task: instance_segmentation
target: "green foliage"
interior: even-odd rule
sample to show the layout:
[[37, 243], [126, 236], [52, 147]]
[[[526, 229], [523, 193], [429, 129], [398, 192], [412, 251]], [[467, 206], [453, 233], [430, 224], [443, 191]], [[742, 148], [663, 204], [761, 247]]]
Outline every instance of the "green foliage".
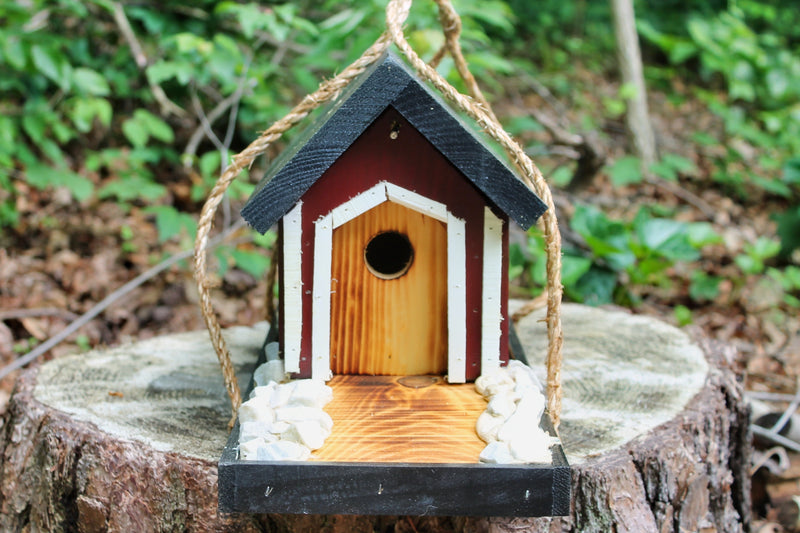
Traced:
[[179, 211], [172, 206], [160, 205], [147, 207], [144, 211], [155, 216], [155, 221], [159, 236], [159, 241], [164, 242], [182, 234], [183, 233], [193, 239], [197, 229], [195, 219], [190, 215]]
[[755, 243], [744, 245], [744, 253], [735, 257], [734, 261], [745, 274], [761, 274], [765, 269], [765, 262], [770, 259], [778, 255], [781, 245], [778, 241], [761, 236], [757, 239]]
[[[744, 202], [757, 200], [765, 195], [781, 198], [787, 202], [787, 210], [775, 216], [780, 243], [764, 236], [734, 260], [745, 275], [764, 272], [764, 261], [778, 254], [785, 260], [800, 246], [800, 163], [796, 155], [800, 152], [800, 34], [798, 27], [800, 17], [794, 3], [777, 0], [766, 2], [741, 0], [722, 5], [693, 6], [682, 16], [653, 4], [640, 11], [639, 29], [642, 36], [666, 55], [668, 61], [690, 80], [699, 71], [700, 81], [713, 90], [696, 89], [696, 94], [724, 121], [725, 137], [719, 140], [704, 132], [695, 133], [695, 140], [706, 146], [722, 144], [727, 148], [723, 154], [714, 156], [712, 177], [725, 192]], [[717, 89], [721, 85], [728, 97], [721, 99]]]
[[[642, 286], [668, 286], [671, 281], [667, 271], [677, 263], [694, 261], [699, 258], [699, 249], [720, 240], [708, 224], [682, 222], [667, 218], [653, 217], [647, 209], [641, 209], [631, 221], [612, 220], [595, 207], [578, 205], [570, 223], [571, 228], [584, 240], [585, 249], [565, 248], [562, 260], [562, 281], [566, 295], [573, 300], [595, 305], [610, 303], [627, 304], [635, 303], [636, 297], [631, 289]], [[530, 231], [527, 255], [517, 249], [511, 253], [511, 277], [520, 276], [527, 272], [532, 282], [539, 288], [544, 286], [546, 280], [545, 273], [544, 242], [537, 229]], [[710, 281], [697, 279], [696, 296], [707, 298], [710, 293]]]

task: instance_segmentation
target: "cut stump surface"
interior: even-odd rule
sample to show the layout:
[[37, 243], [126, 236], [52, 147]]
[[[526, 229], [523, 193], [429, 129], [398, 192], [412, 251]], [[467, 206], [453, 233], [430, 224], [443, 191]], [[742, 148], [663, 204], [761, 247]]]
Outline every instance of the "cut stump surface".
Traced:
[[[398, 518], [375, 516], [220, 515], [217, 511], [217, 462], [228, 437], [229, 405], [217, 363], [205, 331], [157, 338], [126, 346], [56, 359], [22, 374], [2, 425], [3, 454], [0, 469], [0, 531], [363, 531], [384, 530]], [[651, 318], [567, 304], [563, 311], [565, 342], [563, 375], [564, 405], [560, 435], [572, 468], [572, 516], [561, 518], [413, 518], [414, 527], [477, 531], [747, 531], [749, 518], [749, 433], [741, 386], [728, 366], [734, 355], [729, 348], [701, 340], [694, 344], [685, 333]], [[242, 386], [246, 386], [267, 328], [263, 326], [229, 328], [226, 334]], [[541, 315], [534, 314], [522, 319], [516, 328], [533, 367], [543, 373], [546, 335]]]

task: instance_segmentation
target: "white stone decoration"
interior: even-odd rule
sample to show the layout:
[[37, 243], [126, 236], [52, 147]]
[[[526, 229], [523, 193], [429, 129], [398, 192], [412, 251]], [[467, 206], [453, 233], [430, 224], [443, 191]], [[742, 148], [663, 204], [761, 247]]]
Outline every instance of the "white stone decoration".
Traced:
[[545, 399], [541, 384], [531, 368], [519, 361], [511, 360], [506, 367], [493, 369], [481, 375], [475, 382], [476, 389], [487, 401], [487, 409], [479, 416], [476, 426], [476, 431], [481, 439], [488, 443], [478, 458], [481, 462], [500, 464], [523, 463], [552, 463], [551, 446], [558, 443], [558, 439], [551, 436], [539, 427], [545, 406]]
[[333, 398], [333, 390], [320, 379], [310, 379], [287, 381], [282, 360], [271, 360], [259, 366], [254, 373], [255, 386], [248, 400], [241, 405], [238, 412], [240, 428], [239, 441], [239, 457], [243, 460], [276, 461], [306, 461], [313, 451], [322, 447], [326, 438], [330, 435], [333, 425], [332, 419], [323, 409]]

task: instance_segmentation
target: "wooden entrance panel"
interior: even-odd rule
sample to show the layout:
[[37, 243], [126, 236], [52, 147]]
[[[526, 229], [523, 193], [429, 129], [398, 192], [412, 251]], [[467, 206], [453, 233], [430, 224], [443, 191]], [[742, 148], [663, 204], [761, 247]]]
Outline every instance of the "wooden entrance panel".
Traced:
[[[385, 202], [334, 230], [332, 248], [331, 317], [331, 370], [335, 374], [398, 375], [445, 374], [447, 366], [447, 239], [445, 223], [393, 202]], [[410, 267], [397, 277], [376, 275], [366, 262], [365, 250], [374, 237], [386, 232], [395, 232], [407, 237], [413, 251]], [[389, 257], [389, 266], [397, 261], [396, 257]]]

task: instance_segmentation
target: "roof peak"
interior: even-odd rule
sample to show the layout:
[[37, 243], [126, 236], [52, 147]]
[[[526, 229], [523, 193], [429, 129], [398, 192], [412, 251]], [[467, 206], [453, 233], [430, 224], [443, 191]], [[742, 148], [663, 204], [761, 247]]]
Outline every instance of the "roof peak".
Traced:
[[243, 209], [241, 214], [257, 231], [264, 233], [296, 203], [302, 196], [351, 145], [382, 112], [391, 106], [436, 147], [439, 152], [447, 159], [494, 204], [525, 229], [533, 225], [547, 207], [494, 152], [460, 116], [392, 51], [387, 51], [374, 64], [353, 80], [307, 129], [276, 159]]

